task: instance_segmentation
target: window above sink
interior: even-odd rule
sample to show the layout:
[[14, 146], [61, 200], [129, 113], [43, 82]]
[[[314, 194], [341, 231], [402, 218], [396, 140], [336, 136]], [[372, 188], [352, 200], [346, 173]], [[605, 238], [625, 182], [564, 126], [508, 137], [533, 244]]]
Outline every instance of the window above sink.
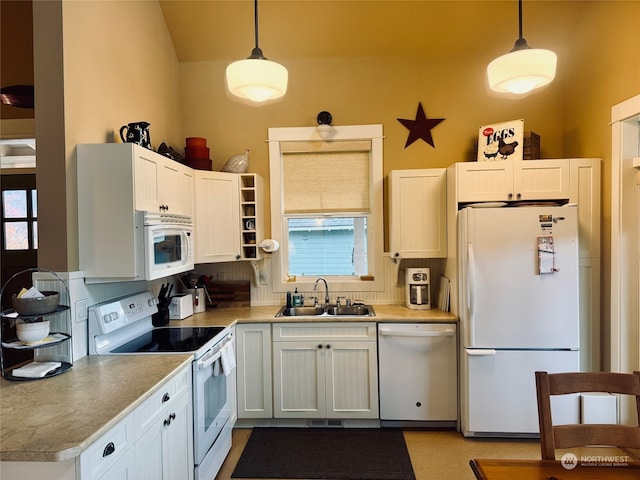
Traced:
[[331, 141], [322, 141], [315, 128], [269, 128], [271, 196], [271, 236], [280, 242], [281, 249], [272, 256], [273, 288], [275, 292], [284, 292], [292, 288], [292, 282], [297, 286], [311, 285], [318, 276], [326, 277], [335, 289], [341, 291], [380, 291], [384, 289], [383, 257], [382, 152], [382, 125], [376, 125], [335, 127]]

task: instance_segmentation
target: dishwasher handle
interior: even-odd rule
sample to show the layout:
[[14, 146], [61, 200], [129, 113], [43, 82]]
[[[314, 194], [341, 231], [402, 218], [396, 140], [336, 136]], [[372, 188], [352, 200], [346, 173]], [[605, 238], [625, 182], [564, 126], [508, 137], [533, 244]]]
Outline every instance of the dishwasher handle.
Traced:
[[397, 330], [381, 328], [380, 327], [379, 331], [382, 336], [388, 336], [411, 337], [446, 337], [455, 335], [455, 329], [417, 331], [411, 330]]

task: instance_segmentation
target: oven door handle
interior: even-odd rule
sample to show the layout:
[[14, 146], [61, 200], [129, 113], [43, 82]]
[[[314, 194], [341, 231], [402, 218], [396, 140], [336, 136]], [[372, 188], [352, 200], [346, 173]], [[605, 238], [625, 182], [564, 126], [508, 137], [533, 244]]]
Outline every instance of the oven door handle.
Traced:
[[214, 355], [203, 361], [199, 362], [198, 363], [197, 365], [198, 369], [204, 369], [210, 366], [211, 365], [221, 357], [221, 352], [219, 351], [214, 354]]

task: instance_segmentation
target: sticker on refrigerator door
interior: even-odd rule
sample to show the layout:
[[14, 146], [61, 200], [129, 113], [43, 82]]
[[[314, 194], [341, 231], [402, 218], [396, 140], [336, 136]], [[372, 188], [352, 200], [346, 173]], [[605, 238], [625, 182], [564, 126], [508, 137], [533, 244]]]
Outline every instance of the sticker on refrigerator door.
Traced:
[[556, 254], [554, 244], [554, 239], [552, 235], [546, 235], [537, 237], [538, 265], [538, 272], [540, 275], [557, 273], [558, 269], [556, 267], [555, 262]]
[[553, 216], [550, 214], [543, 214], [539, 215], [539, 220], [541, 231], [546, 234], [550, 234], [552, 230], [553, 222]]

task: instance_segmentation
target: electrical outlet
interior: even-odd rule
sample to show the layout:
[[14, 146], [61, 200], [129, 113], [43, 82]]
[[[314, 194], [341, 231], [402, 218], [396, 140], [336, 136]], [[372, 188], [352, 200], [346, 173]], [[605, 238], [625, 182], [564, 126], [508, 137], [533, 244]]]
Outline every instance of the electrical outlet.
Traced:
[[268, 285], [269, 283], [269, 278], [268, 273], [266, 269], [261, 269], [259, 275], [259, 283], [262, 285]]
[[88, 303], [89, 303], [88, 299], [83, 299], [75, 302], [76, 316], [76, 324], [88, 320]]

